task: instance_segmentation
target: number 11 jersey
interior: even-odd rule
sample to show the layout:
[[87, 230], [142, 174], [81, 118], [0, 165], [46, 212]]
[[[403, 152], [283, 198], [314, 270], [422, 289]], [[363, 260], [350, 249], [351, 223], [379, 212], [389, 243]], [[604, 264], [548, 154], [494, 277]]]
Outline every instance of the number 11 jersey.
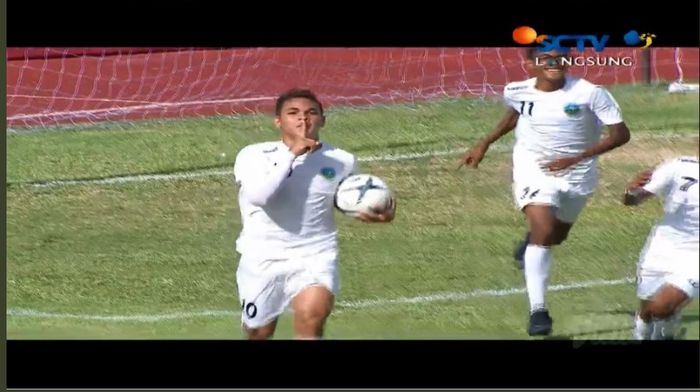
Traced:
[[[518, 171], [527, 176], [537, 176], [545, 174], [540, 168], [542, 162], [579, 154], [597, 143], [601, 137], [603, 125], [611, 125], [623, 122], [621, 111], [616, 101], [606, 89], [581, 78], [566, 76], [563, 88], [550, 92], [541, 91], [535, 88], [536, 78], [506, 84], [503, 95], [506, 105], [519, 113], [515, 134], [516, 140], [513, 153], [514, 171]], [[593, 157], [582, 161], [566, 170], [560, 177], [572, 184], [584, 185], [592, 193], [597, 185], [597, 158]]]

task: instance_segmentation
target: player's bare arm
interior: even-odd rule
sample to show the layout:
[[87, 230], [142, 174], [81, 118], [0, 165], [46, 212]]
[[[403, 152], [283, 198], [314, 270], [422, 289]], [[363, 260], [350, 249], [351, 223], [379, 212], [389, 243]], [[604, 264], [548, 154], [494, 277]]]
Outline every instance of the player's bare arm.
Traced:
[[623, 204], [627, 206], [635, 206], [654, 196], [654, 194], [643, 189], [643, 186], [647, 184], [650, 180], [653, 172], [650, 170], [645, 170], [640, 173], [627, 185], [623, 199]]
[[514, 108], [509, 108], [495, 128], [492, 133], [483, 138], [480, 142], [466, 152], [460, 162], [458, 169], [465, 165], [474, 168], [478, 168], [479, 163], [481, 162], [491, 144], [498, 140], [503, 136], [507, 134], [515, 128], [520, 114]]
[[630, 131], [624, 122], [608, 125], [609, 135], [579, 155], [568, 157], [559, 158], [548, 162], [543, 162], [542, 168], [550, 172], [555, 172], [563, 170], [579, 162], [608, 152], [622, 146], [630, 140]]

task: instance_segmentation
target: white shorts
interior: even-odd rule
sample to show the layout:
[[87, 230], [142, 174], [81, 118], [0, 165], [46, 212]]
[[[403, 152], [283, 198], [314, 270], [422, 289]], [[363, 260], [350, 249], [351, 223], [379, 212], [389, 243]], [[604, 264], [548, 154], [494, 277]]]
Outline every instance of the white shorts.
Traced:
[[250, 328], [258, 328], [268, 324], [282, 314], [287, 308], [294, 297], [305, 288], [312, 286], [321, 286], [326, 288], [336, 296], [339, 289], [339, 280], [337, 264], [337, 252], [328, 252], [304, 258], [276, 259], [264, 259], [242, 255], [236, 274], [241, 312], [241, 323]]
[[652, 235], [647, 241], [639, 259], [637, 270], [637, 294], [640, 299], [650, 299], [664, 283], [671, 285], [685, 292], [689, 298], [697, 298], [700, 284], [700, 267], [697, 250], [679, 249], [670, 245], [664, 238]]
[[544, 176], [522, 176], [522, 178], [515, 178], [513, 182], [513, 195], [516, 206], [520, 211], [530, 204], [540, 204], [552, 206], [555, 211], [556, 218], [561, 221], [573, 224], [587, 203], [590, 192], [586, 193], [582, 192], [581, 187], [576, 184], [570, 184], [559, 178]]
[[646, 270], [639, 268], [637, 274], [637, 295], [639, 299], [648, 300], [652, 298], [663, 285], [670, 285], [679, 289], [688, 295], [689, 298], [698, 298], [700, 283], [698, 275], [686, 272], [667, 272], [651, 270]]

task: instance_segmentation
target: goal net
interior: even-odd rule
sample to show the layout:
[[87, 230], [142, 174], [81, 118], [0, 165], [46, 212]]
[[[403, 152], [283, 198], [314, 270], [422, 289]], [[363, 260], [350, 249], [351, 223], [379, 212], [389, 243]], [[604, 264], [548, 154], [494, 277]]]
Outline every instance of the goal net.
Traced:
[[[9, 128], [42, 127], [187, 117], [228, 116], [271, 111], [276, 95], [293, 86], [312, 88], [328, 106], [347, 108], [458, 97], [483, 97], [499, 95], [505, 83], [526, 77], [521, 48], [261, 48], [249, 49], [153, 48], [9, 48], [7, 67], [7, 119]], [[698, 80], [698, 48], [656, 48], [651, 52], [650, 71], [652, 82], [680, 82]], [[573, 72], [604, 85], [642, 83], [646, 71], [638, 49], [608, 48], [605, 56], [631, 59], [630, 66], [576, 66]]]

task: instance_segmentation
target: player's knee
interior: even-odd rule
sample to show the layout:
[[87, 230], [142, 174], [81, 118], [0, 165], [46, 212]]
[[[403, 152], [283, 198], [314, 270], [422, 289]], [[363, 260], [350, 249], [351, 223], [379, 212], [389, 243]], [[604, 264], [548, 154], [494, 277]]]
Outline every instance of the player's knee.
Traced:
[[530, 243], [534, 245], [545, 246], [549, 246], [556, 245], [556, 234], [553, 229], [547, 228], [533, 231], [530, 239]]
[[331, 312], [323, 307], [305, 307], [295, 311], [295, 320], [297, 324], [306, 328], [311, 329], [317, 329], [321, 327], [325, 322], [330, 313]]
[[651, 305], [653, 303], [648, 300], [642, 300], [640, 304], [639, 313], [638, 313], [640, 318], [646, 322], [648, 322], [652, 320], [653, 316]]
[[676, 307], [676, 304], [670, 301], [657, 300], [651, 302], [648, 308], [649, 313], [651, 313], [652, 317], [656, 319], [665, 319], [670, 317], [674, 315]]
[[568, 233], [558, 233], [555, 237], [553, 241], [553, 245], [559, 245], [563, 243], [568, 237]]
[[253, 340], [260, 340], [271, 339], [274, 334], [274, 328], [261, 327], [263, 328], [244, 328], [248, 337], [248, 339]]

